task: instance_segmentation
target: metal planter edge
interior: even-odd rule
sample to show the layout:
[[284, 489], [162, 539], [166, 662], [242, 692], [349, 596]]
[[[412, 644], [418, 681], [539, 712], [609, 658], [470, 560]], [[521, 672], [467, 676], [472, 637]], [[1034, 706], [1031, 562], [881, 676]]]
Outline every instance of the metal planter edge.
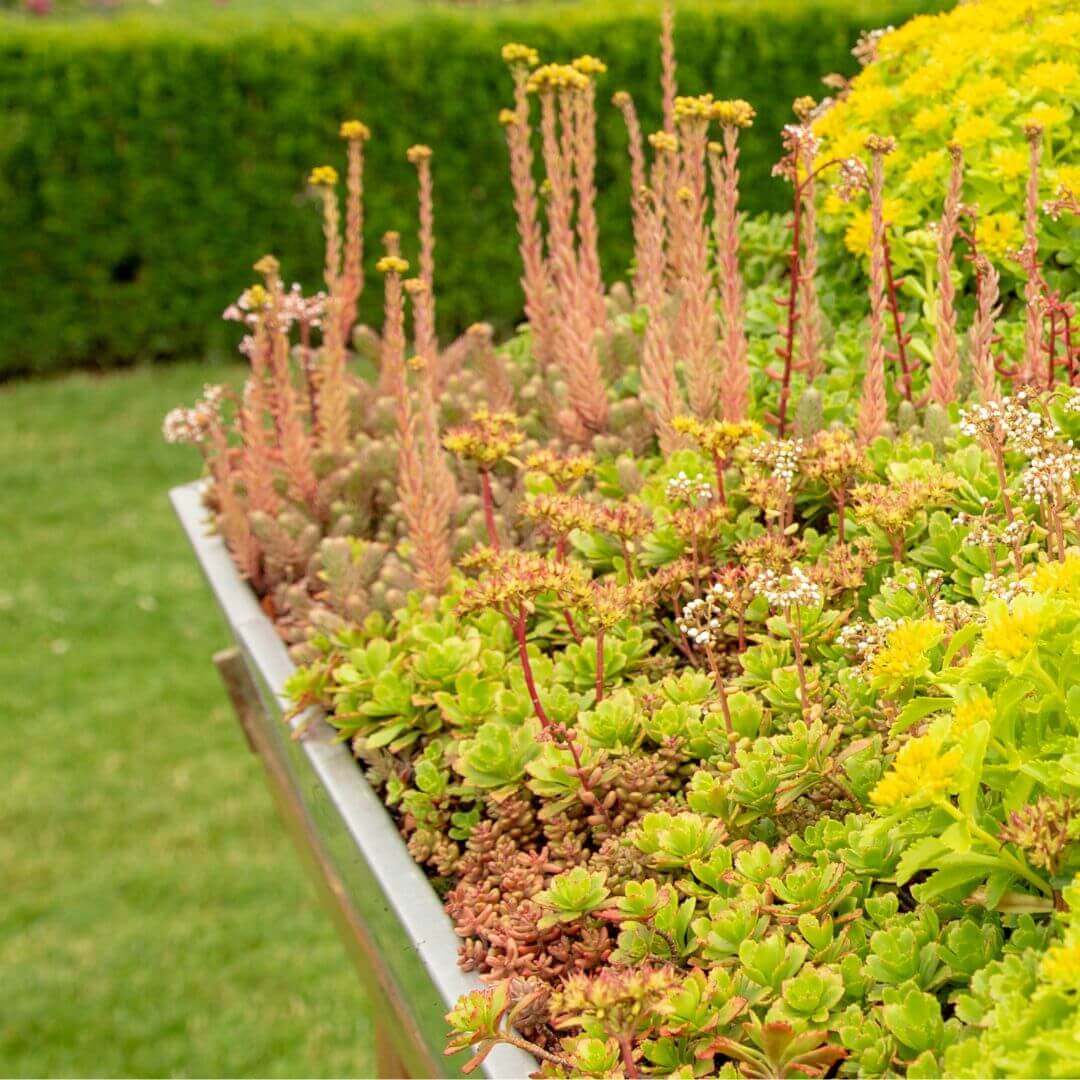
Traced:
[[[391, 1046], [402, 1070], [410, 1076], [459, 1076], [461, 1057], [444, 1057], [445, 1014], [462, 994], [483, 987], [479, 979], [460, 970], [457, 960], [459, 941], [441, 902], [420, 867], [414, 862], [386, 808], [367, 782], [352, 756], [317, 710], [292, 719], [291, 728], [307, 725], [303, 736], [297, 739], [283, 719], [289, 705], [281, 690], [295, 668], [284, 645], [246, 582], [240, 577], [221, 538], [209, 532], [202, 497], [202, 481], [172, 489], [170, 499], [258, 694], [259, 708], [254, 709], [247, 736], [262, 757], [269, 784], [293, 837], [322, 890], [377, 1008], [383, 1005], [390, 1014], [373, 1018], [377, 1036]], [[492, 1051], [475, 1074], [491, 1078], [525, 1078], [538, 1067], [534, 1058], [518, 1049], [503, 1045]]]

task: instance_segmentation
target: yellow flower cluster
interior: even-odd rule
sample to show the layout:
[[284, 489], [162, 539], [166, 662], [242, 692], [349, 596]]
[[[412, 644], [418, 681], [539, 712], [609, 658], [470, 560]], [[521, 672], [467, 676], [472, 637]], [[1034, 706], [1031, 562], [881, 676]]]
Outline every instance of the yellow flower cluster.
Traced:
[[678, 150], [678, 138], [673, 134], [661, 131], [652, 133], [648, 136], [648, 140], [653, 149], [659, 153], [676, 153]]
[[943, 748], [943, 737], [936, 733], [929, 733], [906, 741], [897, 754], [890, 771], [880, 780], [869, 796], [874, 804], [885, 809], [904, 807], [908, 808], [928, 804], [956, 788], [961, 761], [961, 749], [954, 747], [946, 752]]
[[980, 687], [955, 704], [950, 734], [954, 739], [960, 739], [976, 724], [982, 721], [992, 722], [996, 714], [995, 706], [985, 690]]
[[536, 67], [539, 62], [539, 53], [534, 49], [521, 43], [509, 43], [503, 46], [501, 53], [503, 61], [509, 65], [515, 65], [522, 64], [528, 67]]
[[561, 90], [582, 90], [589, 84], [589, 77], [571, 65], [559, 64], [547, 64], [536, 69], [529, 77], [528, 90], [533, 93], [549, 93]]
[[586, 53], [572, 61], [572, 67], [579, 72], [587, 76], [592, 76], [602, 74], [607, 71], [607, 65], [600, 60]]
[[379, 259], [376, 265], [376, 271], [381, 274], [394, 273], [401, 275], [407, 272], [409, 268], [409, 262], [399, 256], [391, 255], [386, 255]]
[[1080, 555], [1073, 553], [1068, 556], [1064, 562], [1052, 561], [1040, 565], [1032, 574], [1028, 580], [1033, 593], [1044, 595], [1062, 595], [1074, 597], [1080, 595]]
[[930, 673], [930, 651], [940, 641], [943, 634], [942, 626], [931, 620], [905, 620], [890, 632], [882, 649], [873, 657], [869, 669], [874, 685], [892, 692], [899, 690], [905, 685]]
[[314, 167], [308, 177], [309, 184], [316, 186], [332, 187], [336, 185], [338, 181], [338, 175], [337, 171], [334, 167], [327, 165]]
[[[963, 145], [965, 157], [965, 198], [979, 201], [979, 240], [991, 260], [999, 263], [1020, 247], [1020, 220], [1029, 165], [1024, 126], [1037, 123], [1045, 135], [1039, 198], [1052, 198], [1059, 186], [1077, 182], [1075, 171], [1080, 162], [1080, 141], [1073, 136], [1080, 85], [1080, 16], [1071, 0], [972, 0], [940, 15], [920, 15], [878, 39], [875, 58], [852, 80], [850, 92], [814, 120], [814, 131], [821, 141], [818, 162], [858, 154], [865, 158], [864, 139], [873, 132], [895, 137], [898, 145], [886, 169], [886, 194], [909, 205], [909, 215], [893, 222], [894, 258], [900, 271], [917, 264], [917, 253], [905, 247], [903, 229], [923, 225], [938, 216], [949, 169], [941, 153], [950, 140]], [[826, 198], [821, 219], [823, 229], [844, 238], [849, 251], [861, 255], [866, 253], [865, 195], [849, 203]], [[1041, 220], [1040, 250], [1046, 258], [1068, 244], [1068, 229]]]
[[714, 102], [712, 113], [713, 117], [724, 127], [731, 126], [745, 128], [751, 127], [756, 114], [752, 106], [742, 98]]
[[371, 135], [370, 130], [366, 124], [356, 119], [343, 122], [340, 127], [339, 134], [341, 138], [353, 141], [365, 141], [369, 139]]
[[1062, 989], [1080, 990], [1080, 938], [1074, 932], [1068, 940], [1049, 949], [1043, 957], [1040, 966], [1040, 974], [1043, 979]]
[[1004, 660], [1016, 660], [1028, 654], [1035, 646], [1044, 624], [1046, 601], [1044, 597], [1033, 595], [1019, 595], [1009, 604], [1001, 600], [991, 601], [987, 606], [987, 619], [983, 637], [983, 645], [990, 653]]

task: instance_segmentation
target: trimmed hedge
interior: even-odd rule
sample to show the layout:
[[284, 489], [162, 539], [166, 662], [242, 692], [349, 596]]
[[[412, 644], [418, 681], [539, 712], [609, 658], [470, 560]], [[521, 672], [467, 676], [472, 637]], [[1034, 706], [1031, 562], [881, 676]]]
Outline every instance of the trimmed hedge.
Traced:
[[[0, 22], [0, 375], [47, 370], [78, 364], [105, 365], [223, 348], [233, 333], [217, 321], [221, 310], [252, 278], [250, 265], [268, 250], [282, 257], [286, 274], [312, 287], [319, 281], [321, 241], [317, 210], [305, 193], [304, 177], [312, 164], [341, 161], [338, 121], [357, 114], [374, 130], [368, 153], [367, 248], [371, 256], [386, 228], [400, 229], [411, 249], [415, 179], [404, 159], [408, 145], [424, 141], [435, 149], [439, 319], [447, 332], [484, 317], [508, 325], [521, 310], [504, 142], [496, 116], [509, 97], [509, 80], [498, 54], [506, 40], [524, 40], [552, 59], [592, 52], [610, 64], [601, 84], [600, 218], [608, 272], [621, 272], [630, 255], [624, 135], [620, 117], [605, 99], [619, 87], [633, 90], [647, 130], [656, 125], [658, 108], [658, 4], [595, 2], [458, 12], [430, 8], [411, 15], [262, 24], [224, 14], [194, 24], [141, 17], [30, 26]], [[681, 90], [745, 97], [758, 108], [758, 124], [743, 138], [744, 205], [750, 210], [778, 208], [786, 193], [768, 174], [795, 95], [819, 90], [821, 74], [854, 66], [849, 51], [861, 28], [899, 22], [914, 12], [946, 6], [933, 0], [705, 0], [680, 5], [677, 24]], [[371, 316], [379, 299], [369, 287], [365, 315]]]

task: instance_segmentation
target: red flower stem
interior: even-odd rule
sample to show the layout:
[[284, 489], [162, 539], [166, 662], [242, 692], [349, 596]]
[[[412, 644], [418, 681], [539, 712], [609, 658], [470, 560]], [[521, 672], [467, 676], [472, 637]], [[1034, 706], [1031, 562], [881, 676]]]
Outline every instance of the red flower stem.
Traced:
[[718, 453], [714, 452], [713, 458], [716, 480], [718, 499], [721, 506], [727, 507], [727, 501], [724, 478], [724, 465]]
[[1053, 390], [1055, 382], [1057, 321], [1055, 311], [1052, 307], [1049, 313], [1049, 332], [1047, 346], [1048, 359], [1047, 366], [1047, 389]]
[[[576, 644], [580, 645], [582, 641], [582, 637], [576, 626], [572, 615], [569, 610], [564, 609], [563, 615], [567, 626]], [[566, 546], [567, 540], [566, 536], [560, 534], [557, 539], [556, 543], [555, 556], [557, 562], [564, 563], [566, 559]]]
[[729, 743], [729, 752], [733, 761], [736, 741], [725, 684], [710, 643], [705, 645], [707, 657], [718, 691]]
[[892, 317], [897, 346], [897, 359], [901, 374], [901, 386], [904, 397], [910, 404], [913, 400], [911, 377], [911, 370], [908, 366], [905, 348], [906, 338], [902, 326], [902, 318], [899, 308], [896, 283], [893, 274], [887, 229], [884, 235], [884, 257], [887, 291], [887, 301]]
[[518, 646], [519, 656], [528, 692], [536, 715], [545, 729], [551, 728], [551, 722], [544, 709], [540, 700], [527, 651], [526, 622], [526, 613], [523, 605], [519, 605], [517, 617], [510, 619]]
[[518, 647], [519, 656], [528, 692], [536, 715], [545, 730], [557, 732], [574, 760], [576, 772], [581, 782], [583, 791], [587, 794], [586, 805], [594, 805], [610, 828], [612, 823], [607, 809], [593, 792], [577, 746], [569, 730], [564, 724], [554, 724], [547, 715], [539, 696], [527, 651], [526, 616], [524, 605], [519, 604], [517, 617], [510, 619]]
[[500, 543], [494, 515], [494, 502], [489, 471], [481, 468], [480, 473], [485, 520], [490, 544], [495, 551], [500, 550]]
[[794, 187], [794, 198], [792, 228], [792, 244], [789, 259], [789, 290], [787, 302], [787, 322], [782, 356], [784, 364], [778, 407], [778, 435], [781, 439], [785, 437], [794, 351], [794, 343], [798, 318], [798, 295], [801, 273], [801, 225], [803, 197], [803, 185], [796, 183]]

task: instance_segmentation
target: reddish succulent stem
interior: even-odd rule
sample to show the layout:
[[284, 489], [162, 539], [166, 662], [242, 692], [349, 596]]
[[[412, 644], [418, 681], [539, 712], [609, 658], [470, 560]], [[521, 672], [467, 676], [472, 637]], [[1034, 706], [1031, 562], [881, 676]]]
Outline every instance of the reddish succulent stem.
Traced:
[[1047, 348], [1047, 388], [1052, 390], [1055, 384], [1057, 321], [1057, 311], [1053, 308], [1049, 309], [1049, 324]]
[[724, 478], [724, 463], [721, 459], [718, 453], [714, 452], [713, 458], [716, 480], [718, 500], [721, 506], [727, 506], [727, 501]]
[[527, 689], [536, 715], [545, 729], [551, 727], [551, 722], [544, 709], [539, 696], [527, 650], [526, 619], [526, 613], [523, 605], [519, 605], [516, 617], [511, 619]]
[[583, 791], [588, 793], [587, 805], [592, 804], [604, 819], [610, 830], [611, 820], [607, 809], [593, 792], [577, 746], [571, 733], [563, 724], [554, 725], [546, 712], [540, 699], [527, 649], [526, 614], [524, 605], [519, 604], [516, 616], [510, 619], [518, 648], [519, 656], [527, 689], [535, 714], [544, 729], [558, 731], [562, 741], [574, 760], [576, 772], [580, 780]]
[[[688, 660], [693, 664], [694, 658], [693, 653], [686, 638], [680, 629], [679, 633], [678, 642], [680, 650]], [[673, 597], [673, 606], [676, 618], [676, 625], [682, 622], [682, 608], [677, 595]]]
[[714, 654], [710, 644], [706, 644], [706, 654], [718, 691], [729, 743], [730, 758], [734, 759], [734, 754], [736, 739], [728, 701], [725, 683]]
[[618, 1040], [625, 1073], [628, 1080], [635, 1080], [635, 1078], [640, 1078], [641, 1074], [636, 1065], [633, 1058], [632, 1047], [630, 1040], [627, 1035], [620, 1033]]
[[896, 357], [900, 371], [899, 386], [904, 397], [909, 403], [913, 402], [912, 382], [911, 377], [915, 365], [909, 367], [906, 351], [906, 345], [909, 339], [902, 328], [903, 316], [899, 309], [898, 294], [898, 283], [895, 279], [892, 268], [890, 247], [887, 230], [883, 237], [887, 295], [887, 302], [891, 313], [897, 345]]
[[793, 364], [795, 336], [799, 317], [798, 296], [800, 283], [802, 199], [802, 185], [795, 183], [794, 188], [794, 197], [792, 227], [792, 241], [789, 259], [789, 289], [786, 303], [787, 319], [784, 344], [781, 355], [784, 362], [778, 407], [778, 436], [783, 439], [786, 433], [787, 413]]
[[489, 471], [481, 468], [480, 473], [485, 521], [490, 545], [495, 550], [500, 550], [500, 543], [494, 515], [494, 502]]

